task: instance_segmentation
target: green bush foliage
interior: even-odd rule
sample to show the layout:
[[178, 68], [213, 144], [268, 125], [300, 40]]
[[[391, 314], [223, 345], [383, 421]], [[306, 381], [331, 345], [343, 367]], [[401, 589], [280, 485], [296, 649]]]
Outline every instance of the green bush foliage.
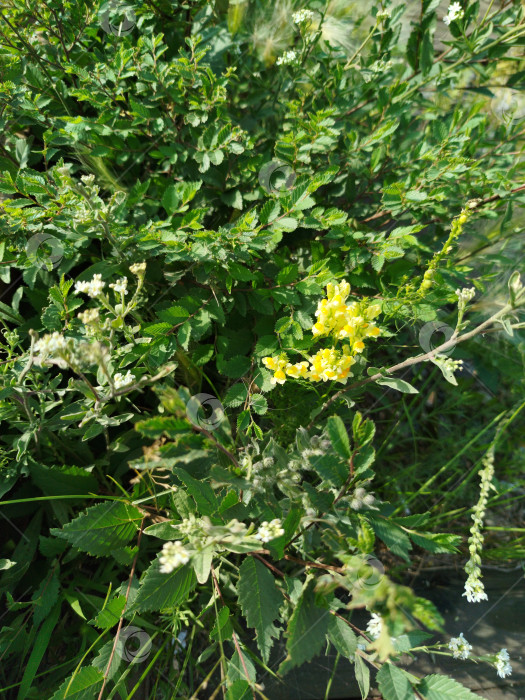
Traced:
[[[403, 574], [413, 563], [440, 556], [467, 562], [468, 599], [483, 600], [481, 569], [485, 510], [517, 498], [524, 353], [522, 312], [525, 296], [517, 262], [523, 254], [523, 8], [519, 2], [485, 3], [466, 1], [456, 10], [425, 0], [414, 11], [404, 3], [260, 2], [253, 0], [111, 2], [6, 0], [0, 14], [0, 324], [0, 495], [4, 519], [0, 590], [7, 607], [0, 633], [2, 691], [12, 698], [129, 698], [139, 691], [160, 698], [265, 698], [265, 678], [285, 675], [330, 648], [352, 661], [363, 699], [377, 686], [386, 700], [479, 697], [443, 674], [417, 677], [403, 669], [402, 655], [442, 648], [460, 659], [470, 655], [464, 639], [444, 644], [435, 639], [447, 626], [438, 609], [407, 586]], [[504, 536], [485, 542], [486, 557], [523, 558], [524, 543]], [[507, 676], [508, 658], [471, 656]], [[373, 614], [366, 630], [351, 621], [356, 609]]]

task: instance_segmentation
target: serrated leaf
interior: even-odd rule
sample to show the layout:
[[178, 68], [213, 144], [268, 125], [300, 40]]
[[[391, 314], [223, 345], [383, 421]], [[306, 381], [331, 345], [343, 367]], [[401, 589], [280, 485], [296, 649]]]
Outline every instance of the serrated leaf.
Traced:
[[384, 700], [405, 700], [412, 697], [413, 693], [412, 687], [408, 679], [404, 673], [393, 664], [386, 662], [380, 669], [376, 677], [379, 688], [383, 696]]
[[101, 629], [109, 629], [118, 623], [126, 604], [126, 599], [124, 595], [121, 595], [114, 598], [110, 599], [104, 607], [90, 623]]
[[238, 596], [240, 605], [248, 626], [256, 630], [256, 641], [264, 662], [268, 663], [270, 651], [273, 644], [273, 638], [279, 634], [273, 623], [278, 618], [280, 607], [283, 601], [282, 596], [277, 587], [274, 578], [267, 567], [253, 557], [248, 556], [244, 560], [239, 570]]
[[61, 529], [53, 528], [50, 533], [67, 540], [75, 547], [94, 556], [111, 556], [114, 550], [124, 547], [136, 533], [143, 517], [141, 512], [133, 506], [120, 502], [102, 503], [87, 509], [87, 511], [68, 523]]
[[337, 453], [344, 458], [350, 459], [351, 453], [350, 443], [347, 430], [342, 420], [339, 416], [332, 416], [328, 418], [327, 425], [328, 433], [333, 446]]
[[361, 694], [362, 700], [367, 700], [370, 688], [370, 672], [368, 667], [360, 656], [356, 654], [354, 668], [355, 672], [355, 676], [358, 683]]
[[223, 405], [226, 407], [236, 407], [242, 405], [245, 401], [247, 397], [248, 393], [246, 386], [241, 382], [239, 382], [230, 387], [226, 394], [223, 401]]
[[186, 600], [198, 582], [193, 569], [190, 565], [185, 565], [168, 574], [160, 573], [160, 563], [157, 558], [147, 570], [142, 580], [134, 603], [130, 610], [137, 612], [142, 612], [148, 610], [159, 611], [175, 607]]
[[320, 652], [325, 641], [330, 614], [327, 608], [328, 604], [327, 599], [317, 599], [313, 590], [314, 582], [310, 581], [303, 590], [300, 598], [295, 607], [287, 627], [287, 658], [281, 663], [278, 672], [284, 674], [293, 668], [310, 660]]
[[96, 668], [92, 666], [81, 668], [79, 672], [71, 676], [62, 684], [57, 692], [52, 696], [51, 700], [92, 700], [97, 696], [103, 681], [103, 674]]
[[418, 692], [424, 696], [425, 700], [479, 700], [479, 696], [475, 694], [451, 678], [439, 674], [435, 674], [424, 678], [417, 687]]
[[254, 411], [259, 415], [264, 415], [268, 409], [268, 405], [266, 397], [260, 394], [253, 394], [250, 399], [250, 404]]
[[330, 615], [328, 626], [328, 639], [334, 646], [339, 653], [346, 658], [353, 658], [357, 647], [357, 639], [354, 633], [344, 621], [334, 615]]

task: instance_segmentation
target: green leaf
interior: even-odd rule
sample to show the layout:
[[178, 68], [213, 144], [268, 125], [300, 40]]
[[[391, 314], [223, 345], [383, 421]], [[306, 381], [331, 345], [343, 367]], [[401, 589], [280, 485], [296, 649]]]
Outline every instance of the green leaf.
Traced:
[[239, 382], [230, 387], [226, 394], [223, 401], [223, 405], [226, 407], [236, 407], [242, 405], [245, 401], [247, 397], [248, 393], [246, 386], [241, 382]]
[[180, 196], [176, 185], [170, 185], [165, 190], [161, 201], [162, 205], [168, 214], [172, 214], [176, 212], [181, 202]]
[[353, 658], [357, 647], [357, 639], [354, 633], [344, 621], [334, 615], [330, 615], [328, 626], [328, 639], [334, 646], [339, 653], [346, 658]]
[[310, 660], [321, 651], [325, 641], [330, 615], [326, 598], [316, 598], [313, 588], [315, 583], [311, 581], [306, 584], [290, 618], [287, 629], [287, 657], [280, 665], [278, 672], [284, 674], [293, 668]]
[[264, 662], [268, 663], [270, 651], [273, 644], [273, 637], [278, 636], [278, 631], [274, 624], [274, 620], [278, 618], [280, 607], [283, 601], [282, 596], [277, 587], [274, 578], [266, 566], [253, 557], [246, 556], [239, 570], [238, 596], [240, 605], [248, 626], [256, 630], [256, 641]]
[[185, 565], [168, 574], [160, 573], [160, 563], [157, 558], [147, 570], [143, 578], [135, 601], [129, 611], [140, 612], [149, 610], [159, 611], [175, 607], [188, 599], [189, 595], [196, 585], [197, 581], [193, 568], [189, 565]]
[[118, 623], [126, 604], [126, 599], [124, 595], [120, 595], [107, 601], [106, 605], [100, 611], [93, 620], [90, 620], [89, 623], [94, 625], [99, 628], [104, 629], [109, 629]]
[[401, 379], [393, 377], [383, 377], [375, 381], [378, 385], [385, 386], [396, 389], [402, 393], [415, 394], [419, 393], [419, 391], [409, 383]]
[[316, 455], [309, 457], [309, 460], [318, 474], [324, 479], [339, 487], [345, 483], [348, 477], [349, 471], [349, 467], [342, 462], [340, 458], [332, 454], [327, 454], [318, 456]]
[[268, 406], [267, 399], [263, 395], [259, 394], [252, 394], [250, 400], [250, 404], [255, 412], [260, 415], [264, 415], [268, 410]]
[[93, 666], [81, 668], [79, 672], [73, 674], [62, 684], [57, 692], [52, 696], [51, 700], [93, 700], [97, 695], [102, 685], [103, 679], [103, 674]]
[[383, 696], [384, 700], [405, 700], [413, 696], [413, 692], [411, 684], [405, 674], [392, 663], [387, 662], [382, 666], [377, 675], [376, 679], [379, 689]]
[[368, 667], [365, 663], [360, 655], [356, 655], [354, 668], [355, 672], [355, 676], [358, 683], [361, 694], [362, 700], [367, 700], [370, 688], [370, 672]]
[[391, 551], [404, 559], [408, 562], [410, 561], [409, 552], [412, 547], [409, 537], [402, 529], [387, 521], [369, 517], [369, 520], [376, 534], [387, 546]]
[[426, 700], [479, 700], [479, 696], [475, 694], [451, 678], [438, 674], [424, 677], [421, 682], [417, 687], [418, 692], [423, 695]]
[[327, 422], [328, 433], [334, 449], [344, 458], [350, 459], [351, 453], [350, 443], [347, 430], [342, 420], [339, 416], [331, 416]]
[[30, 657], [25, 665], [24, 673], [20, 685], [17, 700], [25, 700], [31, 689], [32, 683], [44, 655], [48, 647], [54, 629], [58, 621], [61, 607], [59, 602], [53, 609], [48, 617], [46, 618], [38, 632], [32, 648]]
[[84, 513], [65, 525], [61, 530], [56, 528], [51, 529], [51, 533], [59, 537], [67, 540], [75, 547], [94, 556], [111, 556], [114, 550], [124, 547], [136, 533], [143, 517], [141, 512], [133, 506], [117, 501], [102, 503], [87, 509]]

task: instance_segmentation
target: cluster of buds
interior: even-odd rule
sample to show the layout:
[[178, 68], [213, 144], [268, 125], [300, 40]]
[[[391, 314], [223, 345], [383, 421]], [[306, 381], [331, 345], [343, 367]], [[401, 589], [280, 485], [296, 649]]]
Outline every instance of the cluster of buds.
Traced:
[[492, 446], [483, 459], [483, 467], [480, 472], [481, 483], [480, 488], [480, 497], [472, 515], [473, 523], [469, 540], [469, 548], [470, 558], [465, 567], [465, 571], [468, 576], [465, 586], [465, 591], [463, 594], [469, 602], [479, 602], [482, 600], [487, 600], [487, 595], [484, 590], [484, 586], [481, 580], [481, 569], [480, 571], [481, 558], [480, 553], [482, 549], [483, 541], [483, 535], [481, 531], [483, 524], [483, 520], [494, 473], [494, 446]]
[[311, 330], [314, 337], [321, 338], [331, 336], [334, 341], [344, 341], [341, 349], [334, 347], [320, 349], [306, 361], [295, 363], [289, 362], [286, 354], [262, 358], [263, 364], [274, 373], [271, 382], [283, 384], [287, 377], [308, 379], [313, 382], [320, 381], [336, 381], [346, 385], [347, 378], [353, 376], [350, 369], [356, 362], [355, 356], [365, 349], [364, 340], [370, 337], [374, 338], [380, 336], [380, 329], [371, 322], [380, 312], [380, 306], [376, 304], [368, 305], [365, 301], [345, 303], [350, 291], [350, 286], [345, 280], [337, 285], [327, 284], [326, 298], [321, 300], [315, 313], [317, 319]]
[[90, 342], [78, 341], [73, 338], [69, 338], [56, 331], [50, 334], [46, 334], [36, 342], [34, 347], [35, 353], [34, 361], [37, 366], [56, 365], [63, 369], [85, 366], [89, 366], [103, 362], [108, 358], [108, 349], [99, 342]]
[[374, 640], [378, 639], [381, 633], [383, 625], [383, 621], [382, 616], [376, 613], [372, 613], [371, 617], [367, 625], [366, 629], [370, 637]]
[[350, 501], [350, 507], [354, 510], [360, 510], [364, 506], [371, 507], [375, 502], [375, 498], [372, 493], [368, 493], [364, 487], [359, 487], [355, 489], [355, 490]]

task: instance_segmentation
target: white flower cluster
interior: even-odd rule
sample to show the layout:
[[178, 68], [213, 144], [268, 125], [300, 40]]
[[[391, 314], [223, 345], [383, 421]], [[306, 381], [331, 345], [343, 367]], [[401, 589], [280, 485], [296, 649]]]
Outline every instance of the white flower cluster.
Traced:
[[126, 386], [133, 383], [135, 379], [135, 375], [134, 375], [128, 370], [125, 375], [119, 372], [113, 376], [113, 380], [114, 386], [117, 390]]
[[127, 278], [123, 277], [115, 283], [109, 284], [109, 287], [113, 289], [116, 294], [121, 293], [125, 295], [128, 294], [127, 286], [128, 282]]
[[459, 2], [455, 2], [449, 5], [447, 14], [442, 21], [447, 25], [449, 25], [454, 21], [463, 17], [464, 13], [462, 6]]
[[281, 519], [273, 519], [271, 522], [264, 521], [259, 528], [255, 536], [255, 538], [260, 540], [265, 543], [270, 541], [284, 534], [284, 530], [281, 525]]
[[460, 308], [463, 309], [466, 307], [467, 303], [471, 301], [474, 297], [476, 292], [474, 287], [469, 288], [458, 289], [455, 292], [458, 297], [458, 303]]
[[75, 290], [78, 292], [82, 292], [87, 294], [91, 297], [96, 297], [101, 294], [105, 284], [102, 280], [101, 274], [94, 274], [94, 275], [91, 281], [81, 281], [75, 283]]
[[314, 17], [314, 12], [310, 10], [304, 9], [300, 9], [302, 10], [297, 11], [292, 14], [292, 20], [294, 23], [299, 25], [307, 22], [311, 22]]
[[451, 358], [441, 354], [437, 354], [434, 358], [434, 362], [445, 369], [451, 372], [454, 372], [463, 368], [463, 360], [454, 360]]
[[350, 507], [354, 510], [358, 510], [364, 506], [372, 506], [375, 501], [375, 497], [371, 493], [367, 493], [366, 489], [363, 487], [359, 487], [354, 490], [353, 496], [350, 502]]
[[383, 21], [389, 18], [390, 18], [391, 14], [390, 10], [386, 9], [382, 9], [377, 12], [376, 16], [376, 20], [379, 21]]
[[295, 63], [297, 60], [297, 53], [293, 50], [289, 50], [284, 52], [281, 56], [277, 58], [276, 65], [289, 65]]
[[470, 558], [465, 567], [465, 571], [468, 576], [465, 585], [465, 592], [462, 594], [467, 597], [468, 602], [478, 602], [488, 599], [487, 595], [484, 590], [484, 586], [481, 580], [481, 572], [480, 568], [481, 560], [480, 554], [484, 539], [481, 531], [483, 524], [483, 520], [494, 473], [494, 446], [492, 446], [483, 459], [483, 467], [480, 471], [480, 477], [481, 481], [480, 490], [480, 497], [472, 515], [473, 523], [469, 540], [469, 548]]
[[459, 637], [451, 638], [449, 642], [448, 647], [452, 652], [453, 658], [458, 659], [467, 660], [471, 653], [472, 647], [464, 637], [463, 633], [460, 633]]
[[497, 673], [500, 678], [504, 678], [512, 673], [512, 667], [509, 662], [510, 658], [508, 653], [506, 649], [502, 648], [500, 652], [496, 655], [495, 666]]
[[161, 565], [160, 570], [161, 573], [170, 573], [175, 569], [187, 563], [190, 558], [188, 551], [183, 547], [180, 541], [174, 541], [172, 542], [166, 542], [163, 546], [161, 555], [159, 559]]
[[66, 351], [68, 347], [68, 340], [59, 332], [56, 331], [51, 334], [46, 334], [35, 343], [35, 351], [42, 357], [49, 356], [62, 351]]
[[367, 625], [366, 630], [371, 638], [375, 641], [380, 635], [382, 630], [383, 622], [381, 615], [376, 613], [372, 613], [371, 617]]

